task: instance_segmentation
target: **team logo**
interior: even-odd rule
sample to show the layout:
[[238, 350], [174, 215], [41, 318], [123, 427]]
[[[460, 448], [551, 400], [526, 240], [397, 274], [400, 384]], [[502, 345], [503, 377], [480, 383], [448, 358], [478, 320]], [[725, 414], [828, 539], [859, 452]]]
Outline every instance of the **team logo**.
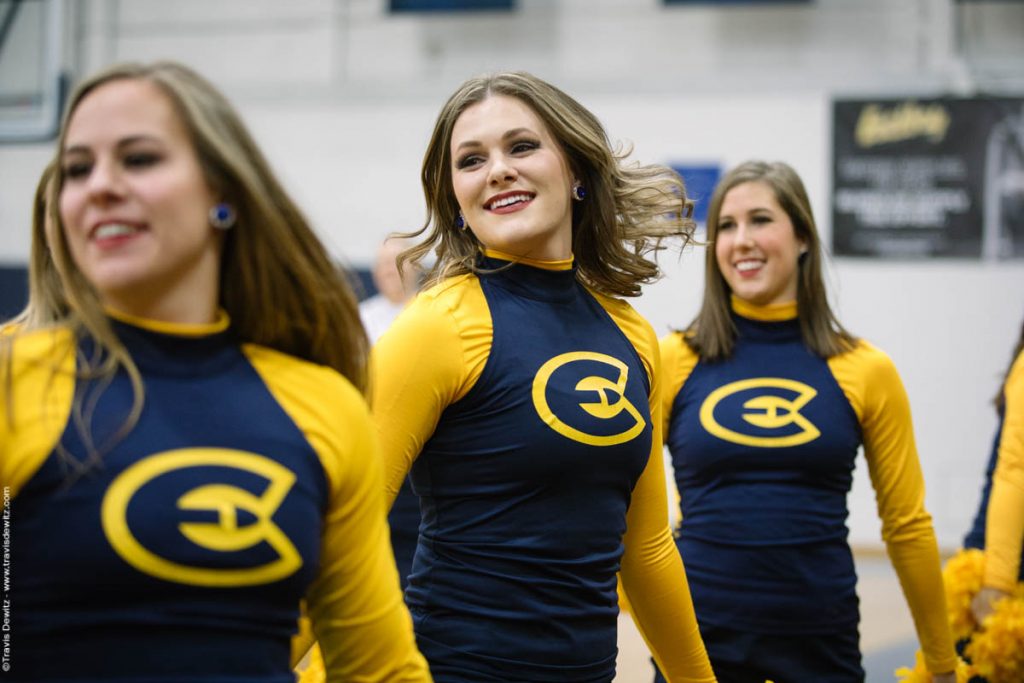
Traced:
[[[701, 425], [711, 434], [723, 440], [743, 445], [767, 448], [789, 447], [804, 444], [814, 440], [820, 436], [820, 431], [799, 411], [818, 394], [815, 389], [803, 383], [783, 378], [753, 378], [730, 383], [715, 390], [703, 402], [699, 413]], [[719, 405], [743, 402], [733, 410], [731, 405], [728, 413], [737, 414], [746, 423], [763, 431], [759, 434], [745, 433], [726, 427], [716, 417], [715, 412]], [[764, 431], [776, 433], [764, 435]]]
[[[532, 388], [533, 403], [538, 414], [545, 423], [559, 434], [582, 443], [599, 446], [609, 446], [628, 442], [643, 432], [646, 422], [643, 416], [625, 396], [628, 377], [628, 366], [615, 357], [593, 352], [570, 352], [555, 357], [546, 362], [536, 374]], [[552, 399], [552, 386], [573, 386], [567, 400]], [[594, 429], [593, 421], [586, 417], [597, 418], [606, 429]], [[581, 400], [580, 392], [589, 400]]]
[[[237, 450], [209, 448], [173, 450], [148, 457], [124, 471], [112, 482], [103, 500], [101, 514], [103, 530], [111, 545], [121, 558], [140, 571], [159, 578], [180, 583], [204, 586], [248, 586], [269, 583], [291, 575], [302, 565], [302, 558], [289, 538], [271, 519], [295, 483], [295, 475], [290, 470], [265, 457]], [[161, 478], [186, 475], [198, 468], [211, 467], [233, 470], [267, 484], [260, 496], [228, 483], [207, 483], [184, 491], [174, 502], [176, 509], [166, 509], [167, 517], [181, 516], [176, 526], [178, 532], [191, 543], [213, 553], [239, 553], [264, 543], [274, 550], [277, 559], [253, 567], [215, 568], [184, 564], [162, 556], [147, 547], [134, 534], [129, 523], [129, 505], [150, 485], [159, 485]], [[184, 521], [190, 516], [211, 521]]]

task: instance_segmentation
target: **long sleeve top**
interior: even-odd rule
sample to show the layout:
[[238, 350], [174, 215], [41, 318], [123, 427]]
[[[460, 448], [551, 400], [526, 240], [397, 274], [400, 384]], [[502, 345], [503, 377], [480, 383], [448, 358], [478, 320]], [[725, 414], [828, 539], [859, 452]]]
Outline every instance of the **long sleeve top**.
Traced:
[[1024, 352], [1015, 359], [1008, 374], [1003, 391], [1004, 402], [990, 457], [980, 506], [972, 528], [965, 540], [965, 547], [983, 548], [985, 552], [984, 585], [1010, 592], [1018, 581], [1024, 581], [1024, 563], [1022, 559], [1024, 540]]
[[685, 342], [682, 333], [669, 334], [661, 343], [666, 383], [664, 402], [667, 436], [681, 499], [682, 520], [677, 541], [685, 557], [699, 621], [761, 632], [811, 634], [855, 629], [859, 618], [852, 554], [847, 543], [847, 500], [858, 450], [862, 445], [882, 522], [882, 535], [906, 596], [930, 671], [952, 671], [956, 660], [946, 618], [938, 552], [931, 518], [924, 507], [924, 483], [915, 446], [908, 399], [890, 358], [862, 340], [851, 350], [825, 360], [803, 345], [795, 303], [758, 308], [734, 297], [731, 305], [738, 336], [731, 358], [715, 363], [704, 362]]
[[619, 570], [640, 629], [670, 681], [714, 681], [697, 627], [683, 569], [668, 529], [661, 440], [657, 340], [650, 326], [627, 303], [591, 292], [578, 282], [571, 262], [512, 262], [511, 257], [489, 251], [480, 273], [453, 277], [420, 294], [376, 345], [373, 357], [372, 407], [383, 449], [388, 493], [393, 498], [408, 470], [423, 511], [423, 524], [406, 594], [419, 642], [438, 681], [498, 680], [607, 681], [613, 677], [616, 654], [616, 574]]
[[379, 460], [368, 409], [360, 393], [337, 372], [267, 348], [235, 342], [226, 314], [211, 325], [177, 325], [117, 316], [111, 324], [141, 372], [144, 399], [137, 423], [124, 433], [135, 395], [123, 369], [109, 381], [90, 377], [79, 362], [94, 355], [92, 344], [64, 328], [13, 334], [0, 359], [0, 480], [9, 502], [12, 626], [16, 639], [9, 675], [15, 680], [89, 683], [102, 680], [293, 683], [289, 650], [303, 597], [327, 659], [328, 681], [430, 681], [426, 664], [416, 647], [388, 544]]

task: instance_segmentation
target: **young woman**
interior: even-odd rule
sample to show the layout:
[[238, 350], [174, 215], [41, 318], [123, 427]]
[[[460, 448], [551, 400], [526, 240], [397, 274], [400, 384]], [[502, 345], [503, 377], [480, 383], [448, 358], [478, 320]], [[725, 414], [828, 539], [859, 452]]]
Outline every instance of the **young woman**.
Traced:
[[[960, 620], [980, 626], [995, 613], [996, 620], [985, 623], [981, 634], [976, 635], [966, 651], [973, 664], [988, 673], [992, 683], [1014, 680], [1024, 677], [1024, 624], [1015, 616], [1024, 613], [1024, 465], [1024, 325], [995, 404], [1000, 418], [986, 472], [979, 510], [964, 543], [965, 548], [983, 551], [980, 576], [981, 589], [972, 597], [970, 619]], [[951, 559], [949, 565], [970, 560], [958, 557]]]
[[[328, 680], [428, 681], [430, 676], [414, 642], [389, 548], [377, 448], [363, 398], [366, 342], [352, 294], [294, 203], [287, 197], [228, 101], [201, 77], [178, 64], [119, 65], [90, 78], [74, 92], [60, 136], [47, 220], [35, 221], [30, 314], [0, 345], [0, 480], [10, 504], [13, 573], [9, 596], [13, 644], [7, 675], [18, 681], [293, 681], [289, 649], [303, 597], [326, 656]], [[50, 254], [55, 278], [43, 263]]]
[[821, 249], [806, 190], [794, 170], [783, 163], [746, 162], [725, 175], [709, 203], [705, 290], [701, 312], [686, 331], [671, 334], [661, 341], [666, 432], [681, 499], [682, 519], [676, 542], [685, 558], [701, 633], [720, 681], [848, 683], [864, 680], [859, 649], [856, 577], [845, 525], [848, 493], [858, 448], [863, 445], [883, 524], [882, 534], [908, 600], [929, 667], [939, 681], [951, 681], [956, 659], [945, 616], [939, 560], [931, 519], [924, 507], [924, 488], [906, 395], [892, 361], [881, 351], [845, 331], [830, 311], [821, 275]]
[[383, 448], [388, 492], [393, 499], [410, 468], [414, 490], [422, 499], [423, 523], [406, 595], [420, 647], [438, 681], [611, 681], [615, 674], [617, 605], [616, 576], [618, 571], [640, 629], [672, 681], [714, 681], [696, 626], [684, 571], [668, 530], [661, 441], [657, 341], [650, 325], [619, 297], [633, 295], [659, 272], [648, 256], [662, 237], [691, 235], [685, 192], [677, 175], [665, 167], [627, 165], [613, 152], [597, 118], [566, 94], [528, 73], [503, 73], [467, 80], [442, 107], [424, 159], [422, 175], [428, 210], [425, 241], [408, 253], [415, 261], [433, 249], [437, 257], [431, 285], [410, 304], [374, 348], [372, 406]]

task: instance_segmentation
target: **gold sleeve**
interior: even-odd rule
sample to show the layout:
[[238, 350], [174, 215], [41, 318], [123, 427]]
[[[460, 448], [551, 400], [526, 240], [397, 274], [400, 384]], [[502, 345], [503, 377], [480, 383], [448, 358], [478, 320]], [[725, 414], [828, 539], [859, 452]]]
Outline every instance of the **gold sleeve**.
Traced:
[[1024, 352], [1015, 359], [1003, 389], [1005, 401], [1003, 423], [986, 520], [985, 566], [984, 585], [1010, 592], [1016, 587], [1019, 574], [1024, 534]]
[[685, 343], [682, 332], [673, 332], [659, 339], [659, 347], [661, 359], [661, 374], [663, 378], [662, 404], [662, 424], [663, 434], [667, 434], [670, 423], [672, 408], [679, 392], [699, 360], [699, 356]]
[[54, 449], [64, 430], [70, 416], [75, 384], [75, 360], [73, 335], [66, 329], [55, 328], [30, 332], [12, 330], [0, 339], [0, 446], [0, 488], [7, 489], [12, 498], [36, 472]]
[[475, 277], [460, 276], [420, 294], [400, 315], [375, 346], [371, 355], [371, 406], [381, 447], [388, 508], [392, 503], [413, 463], [434, 431], [445, 408], [465, 395], [481, 375], [491, 347], [493, 328], [485, 298]]
[[[388, 533], [379, 454], [368, 409], [360, 393], [340, 375], [321, 367], [300, 362], [266, 348], [246, 346], [246, 354], [280, 404], [293, 419], [321, 459], [330, 490], [322, 534], [320, 568], [305, 597], [308, 614], [323, 652], [328, 683], [351, 681], [422, 682], [431, 680], [426, 662], [416, 647], [410, 615], [403, 602]], [[284, 363], [290, 363], [286, 373], [281, 370]]]
[[925, 507], [925, 486], [914, 437], [909, 401], [895, 366], [886, 354], [862, 340], [854, 350], [829, 359], [828, 364], [855, 412], [861, 425], [865, 455], [882, 525], [882, 536], [911, 612], [928, 669], [935, 673], [953, 671], [957, 661], [947, 620], [940, 560], [932, 520]]
[[652, 425], [652, 444], [647, 464], [633, 492], [628, 513], [620, 577], [622, 588], [628, 598], [633, 619], [669, 683], [705, 683], [716, 681], [698, 628], [695, 613], [683, 565], [668, 526], [666, 481], [662, 458], [663, 444], [662, 433], [661, 358], [656, 337], [650, 324], [625, 303], [598, 297], [637, 350], [647, 369], [651, 388], [649, 399]]

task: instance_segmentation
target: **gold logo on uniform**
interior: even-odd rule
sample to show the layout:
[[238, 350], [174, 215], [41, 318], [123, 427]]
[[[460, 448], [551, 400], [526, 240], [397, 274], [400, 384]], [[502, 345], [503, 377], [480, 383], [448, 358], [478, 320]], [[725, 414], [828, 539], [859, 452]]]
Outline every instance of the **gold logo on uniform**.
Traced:
[[[231, 449], [201, 448], [174, 450], [147, 457], [121, 473], [108, 488], [102, 503], [101, 517], [104, 533], [117, 554], [136, 569], [155, 577], [179, 583], [212, 587], [260, 585], [288, 577], [302, 566], [302, 558], [286, 534], [271, 519], [295, 483], [295, 473], [278, 463], [263, 456]], [[222, 569], [184, 565], [161, 556], [144, 546], [131, 531], [127, 519], [127, 510], [133, 498], [141, 488], [163, 475], [190, 468], [211, 466], [230, 468], [257, 475], [270, 483], [260, 496], [230, 484], [207, 484], [189, 490], [177, 499], [177, 509], [184, 511], [210, 512], [216, 516], [216, 522], [182, 522], [177, 525], [179, 532], [197, 546], [216, 552], [228, 553], [245, 550], [265, 541], [277, 553], [277, 559], [256, 567]], [[257, 521], [246, 525], [239, 525], [239, 511], [251, 514]]]
[[[789, 447], [804, 444], [814, 440], [820, 436], [820, 431], [799, 411], [817, 395], [817, 391], [808, 385], [792, 380], [780, 378], [753, 378], [730, 383], [715, 390], [703, 402], [699, 415], [702, 426], [711, 434], [723, 440], [743, 445], [767, 448]], [[717, 406], [724, 400], [738, 393], [759, 389], [781, 389], [797, 394], [790, 400], [774, 394], [764, 393], [747, 400], [742, 404], [746, 411], [740, 415], [747, 424], [767, 430], [779, 430], [794, 425], [799, 428], [800, 432], [779, 436], [758, 436], [742, 433], [723, 426], [716, 419], [714, 413]]]
[[[627, 443], [641, 433], [647, 424], [643, 416], [625, 396], [628, 374], [628, 366], [617, 358], [594, 352], [570, 352], [555, 357], [547, 361], [536, 374], [532, 388], [532, 395], [535, 408], [542, 420], [556, 432], [573, 440], [590, 445], [605, 446]], [[579, 380], [574, 387], [576, 391], [597, 393], [597, 401], [579, 402], [579, 407], [592, 416], [602, 420], [613, 419], [625, 411], [632, 419], [632, 425], [626, 430], [616, 434], [606, 435], [591, 434], [572, 427], [557, 416], [548, 404], [546, 392], [549, 380], [556, 371], [572, 363], [581, 361], [593, 361], [614, 367], [615, 380], [596, 375], [587, 376]]]

